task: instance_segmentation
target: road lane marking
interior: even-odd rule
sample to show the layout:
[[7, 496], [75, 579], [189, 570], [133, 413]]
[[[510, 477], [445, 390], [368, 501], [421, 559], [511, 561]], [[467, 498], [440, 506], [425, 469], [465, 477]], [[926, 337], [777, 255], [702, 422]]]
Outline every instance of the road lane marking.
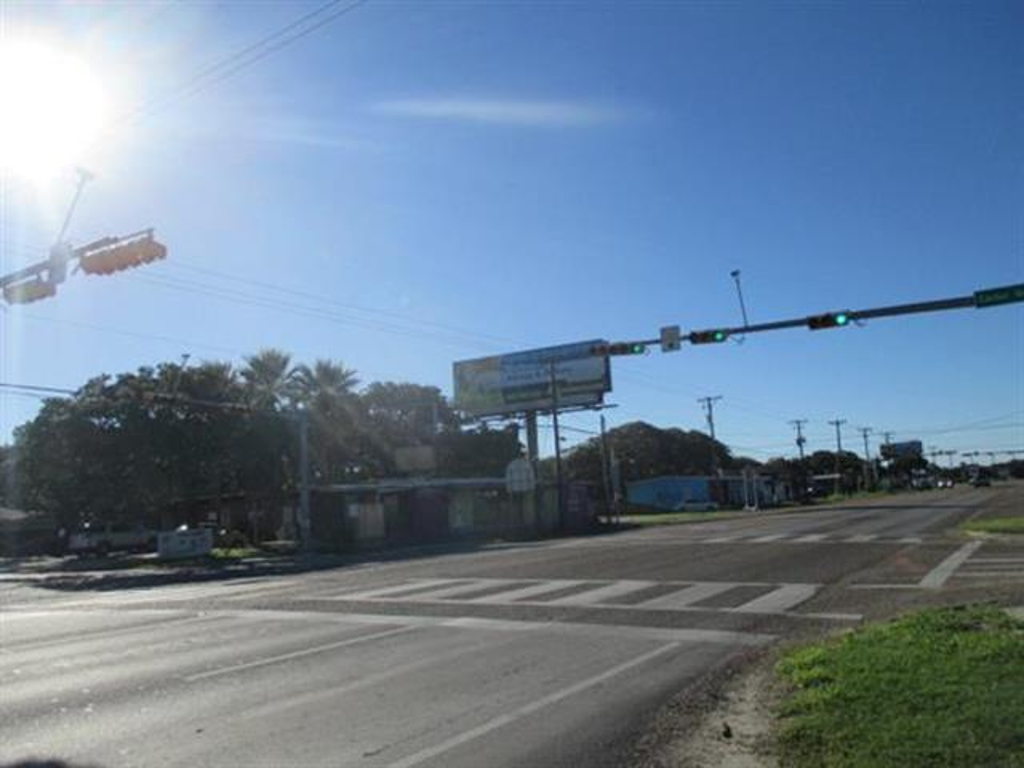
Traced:
[[817, 592], [817, 586], [809, 584], [790, 584], [781, 586], [764, 595], [760, 596], [733, 609], [734, 611], [742, 613], [782, 613], [809, 599]]
[[[433, 603], [458, 606], [486, 604], [490, 605], [604, 609], [643, 611], [694, 611], [784, 614], [798, 618], [817, 618], [841, 620], [860, 620], [861, 614], [835, 613], [788, 613], [788, 609], [807, 599], [819, 589], [822, 585], [761, 582], [712, 582], [631, 580], [599, 581], [554, 579], [545, 580], [476, 597], [462, 598], [458, 596], [508, 584], [521, 583], [527, 580], [493, 579], [435, 579], [411, 580], [399, 587], [393, 585], [383, 590], [370, 590], [319, 599], [360, 602], [415, 603]], [[739, 606], [702, 606], [697, 603], [738, 587], [764, 587], [770, 591]], [[675, 587], [674, 591], [634, 603], [625, 604], [610, 602], [617, 598], [659, 585]], [[573, 587], [580, 588], [571, 594], [544, 599], [546, 595], [560, 592]], [[413, 594], [401, 594], [411, 590]]]
[[307, 656], [386, 637], [415, 631], [417, 627], [406, 626], [359, 636], [275, 656], [229, 666], [183, 677], [186, 682], [193, 682], [257, 667], [269, 665]]
[[786, 538], [790, 535], [784, 533], [782, 534], [778, 534], [766, 535], [749, 539], [747, 543], [766, 543], [775, 542]]
[[982, 578], [994, 581], [1005, 580], [1010, 580], [1024, 578], [1024, 572], [1018, 571], [1012, 571], [996, 572], [992, 571], [986, 572], [976, 572], [971, 571], [958, 574], [957, 578]]
[[899, 543], [912, 544], [920, 544], [924, 541], [921, 537], [912, 536], [908, 537], [903, 537], [899, 539]]
[[718, 537], [705, 539], [702, 543], [729, 543], [734, 541], [740, 537], [736, 536], [722, 536]]
[[472, 604], [479, 603], [505, 603], [540, 596], [546, 593], [584, 584], [584, 580], [555, 579], [546, 582], [517, 588], [466, 600], [463, 602]]
[[736, 583], [728, 582], [707, 582], [703, 583], [696, 583], [684, 589], [651, 599], [638, 604], [632, 607], [647, 609], [677, 609], [690, 606], [699, 601], [712, 597], [741, 585]]
[[383, 588], [376, 588], [337, 595], [335, 599], [373, 599], [407, 591], [415, 590], [432, 586], [443, 586], [450, 585], [457, 581], [463, 583], [465, 579], [435, 578], [433, 579], [422, 579], [408, 580], [398, 585], [393, 585]]
[[878, 534], [863, 534], [851, 536], [845, 539], [845, 543], [865, 543], [870, 542], [878, 538]]
[[827, 534], [808, 534], [791, 540], [796, 543], [810, 543], [819, 542], [827, 538]]
[[608, 599], [619, 597], [644, 589], [655, 586], [658, 582], [638, 580], [622, 580], [603, 586], [596, 586], [592, 589], [553, 600], [547, 601], [547, 605], [588, 605], [599, 604]]
[[959, 567], [984, 543], [979, 540], [964, 544], [924, 576], [919, 584], [923, 588], [940, 589]]
[[424, 591], [418, 591], [410, 597], [416, 600], [422, 600], [431, 601], [436, 599], [455, 598], [460, 594], [477, 592], [490, 587], [521, 583], [521, 580], [511, 579], [476, 579], [469, 582], [462, 580], [458, 584], [439, 587], [435, 589], [431, 589]]
[[515, 722], [542, 709], [600, 684], [616, 676], [681, 647], [681, 642], [671, 642], [580, 682], [563, 688], [503, 715], [498, 716], [476, 727], [407, 756], [390, 764], [392, 768], [411, 768], [490, 732]]
[[971, 565], [993, 563], [1011, 563], [1024, 565], [1024, 557], [976, 557], [971, 559]]

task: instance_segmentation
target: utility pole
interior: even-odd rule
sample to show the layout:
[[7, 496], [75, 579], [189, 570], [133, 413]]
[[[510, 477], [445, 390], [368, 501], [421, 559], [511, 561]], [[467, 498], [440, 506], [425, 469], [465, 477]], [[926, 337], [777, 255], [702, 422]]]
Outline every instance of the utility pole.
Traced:
[[845, 419], [838, 419], [827, 422], [834, 426], [836, 431], [837, 449], [835, 460], [835, 476], [834, 493], [838, 496], [840, 492], [840, 459], [842, 451], [841, 432], [841, 426], [846, 423]]
[[559, 528], [564, 531], [565, 525], [565, 511], [560, 440], [560, 433], [558, 416], [559, 402], [556, 374], [556, 365], [553, 359], [549, 364], [551, 396], [552, 400], [552, 420], [554, 441], [557, 496], [557, 501]]
[[807, 423], [807, 419], [796, 419], [788, 422], [795, 427], [797, 435], [796, 442], [798, 448], [800, 461], [803, 463], [805, 459], [805, 454], [804, 447], [806, 440], [803, 435], [802, 430], [803, 425]]
[[705, 410], [707, 423], [711, 442], [712, 473], [716, 475], [719, 475], [717, 453], [715, 445], [716, 437], [714, 423], [714, 403], [723, 399], [723, 395], [700, 397], [697, 402], [701, 403]]
[[871, 482], [871, 461], [868, 437], [873, 430], [869, 427], [862, 427], [858, 429], [862, 436], [864, 445], [864, 459], [865, 461], [864, 472], [865, 490]]
[[304, 550], [310, 549], [311, 543], [310, 488], [309, 454], [308, 445], [308, 412], [306, 408], [300, 407], [298, 413], [299, 441], [300, 485], [300, 496], [299, 523], [300, 546]]

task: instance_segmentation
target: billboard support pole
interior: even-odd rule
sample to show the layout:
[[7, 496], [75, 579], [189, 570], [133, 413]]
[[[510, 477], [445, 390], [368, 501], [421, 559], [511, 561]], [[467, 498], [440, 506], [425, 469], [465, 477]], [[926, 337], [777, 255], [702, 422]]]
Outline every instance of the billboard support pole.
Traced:
[[538, 434], [537, 411], [533, 410], [527, 412], [525, 416], [527, 443], [527, 457], [530, 462], [534, 464], [538, 461]]
[[552, 410], [555, 462], [558, 520], [559, 530], [565, 530], [564, 498], [559, 425], [558, 417], [559, 401], [556, 374], [556, 365], [553, 359], [549, 364], [549, 372], [552, 402]]

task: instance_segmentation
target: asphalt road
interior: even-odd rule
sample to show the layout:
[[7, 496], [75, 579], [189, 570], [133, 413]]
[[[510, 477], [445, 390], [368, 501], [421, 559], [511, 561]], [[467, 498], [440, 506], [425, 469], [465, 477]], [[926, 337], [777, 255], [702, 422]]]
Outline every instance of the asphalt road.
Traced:
[[1024, 604], [1024, 544], [970, 541], [951, 528], [969, 516], [1022, 507], [1021, 486], [934, 492], [848, 507], [766, 515], [347, 566], [279, 576], [153, 586], [115, 587], [101, 579], [70, 589], [67, 579], [0, 573], [0, 761], [52, 758], [93, 766], [538, 766], [622, 765], [660, 705], [747, 651], [789, 638], [842, 628], [913, 604], [994, 596]]

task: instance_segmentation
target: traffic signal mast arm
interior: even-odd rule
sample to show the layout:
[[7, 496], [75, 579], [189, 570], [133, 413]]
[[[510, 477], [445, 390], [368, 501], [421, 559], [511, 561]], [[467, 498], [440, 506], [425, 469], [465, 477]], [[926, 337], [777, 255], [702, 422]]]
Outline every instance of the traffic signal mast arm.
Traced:
[[[807, 328], [814, 330], [845, 326], [853, 322], [888, 317], [971, 308], [986, 308], [1011, 303], [1024, 302], [1024, 283], [995, 288], [979, 290], [969, 295], [923, 302], [918, 302], [857, 310], [839, 310], [795, 318], [735, 327], [723, 327], [695, 331], [681, 335], [680, 340], [695, 344], [720, 343], [735, 335], [783, 330], [793, 328]], [[661, 339], [655, 338], [633, 342], [639, 345], [657, 345]]]

